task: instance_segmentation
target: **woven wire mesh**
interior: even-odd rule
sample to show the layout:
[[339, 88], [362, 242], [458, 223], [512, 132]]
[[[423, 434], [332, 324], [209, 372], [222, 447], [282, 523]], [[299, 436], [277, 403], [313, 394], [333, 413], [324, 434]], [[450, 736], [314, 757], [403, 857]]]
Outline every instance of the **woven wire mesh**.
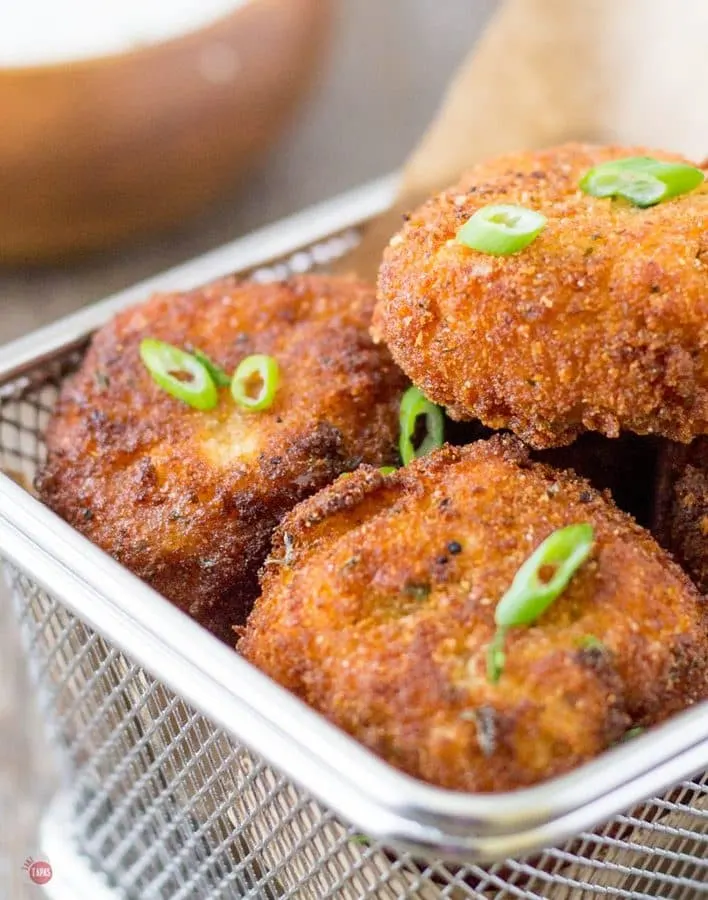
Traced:
[[[669, 898], [685, 900], [708, 895], [708, 776], [679, 784], [660, 798], [644, 802], [592, 832], [580, 834], [564, 846], [488, 866], [449, 864], [442, 859], [424, 860], [361, 835], [241, 743], [235, 741], [72, 614], [25, 573], [6, 567], [29, 665], [50, 740], [68, 788], [73, 817], [73, 839], [87, 860], [125, 900], [213, 900], [230, 897], [365, 900], [441, 900], [527, 898]], [[77, 352], [43, 365], [16, 384], [0, 389], [0, 467], [29, 487], [44, 454], [42, 435], [63, 377], [77, 365]], [[325, 263], [348, 248], [355, 238], [349, 232], [255, 274], [257, 278], [278, 277]]]

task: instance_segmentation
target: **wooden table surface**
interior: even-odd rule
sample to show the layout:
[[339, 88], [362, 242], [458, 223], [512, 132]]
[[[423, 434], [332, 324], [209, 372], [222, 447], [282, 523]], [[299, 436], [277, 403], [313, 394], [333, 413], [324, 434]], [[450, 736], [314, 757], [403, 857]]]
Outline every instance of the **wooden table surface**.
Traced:
[[[433, 114], [449, 78], [495, 4], [495, 0], [385, 0], [338, 0], [337, 28], [332, 52], [312, 97], [278, 147], [241, 190], [203, 218], [177, 233], [129, 250], [121, 249], [64, 269], [0, 273], [0, 344], [74, 309], [276, 219], [397, 168]], [[52, 778], [41, 743], [6, 598], [0, 585], [0, 900], [28, 900], [40, 893], [20, 872], [24, 858], [38, 850], [34, 834], [37, 818], [52, 789]], [[56, 870], [62, 860], [51, 860]]]

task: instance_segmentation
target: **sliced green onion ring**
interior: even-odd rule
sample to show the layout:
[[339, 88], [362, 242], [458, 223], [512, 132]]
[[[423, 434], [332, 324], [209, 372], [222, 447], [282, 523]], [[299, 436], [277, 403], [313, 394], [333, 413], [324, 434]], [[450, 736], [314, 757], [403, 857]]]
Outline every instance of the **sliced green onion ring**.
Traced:
[[231, 383], [231, 376], [220, 366], [212, 360], [201, 350], [195, 349], [193, 353], [194, 357], [204, 365], [211, 377], [217, 387], [229, 387]]
[[380, 473], [385, 476], [387, 476], [391, 474], [397, 470], [395, 466], [385, 466], [380, 468]]
[[594, 173], [585, 183], [581, 183], [581, 187], [586, 193], [599, 198], [622, 197], [636, 206], [643, 208], [655, 205], [663, 200], [668, 188], [657, 178], [650, 174], [628, 170], [615, 169]]
[[498, 204], [482, 207], [458, 230], [456, 238], [457, 242], [472, 249], [493, 255], [509, 255], [520, 251], [531, 244], [548, 223], [546, 217], [539, 213], [521, 206], [506, 204]]
[[666, 191], [662, 199], [664, 201], [683, 194], [691, 192], [701, 185], [705, 179], [704, 173], [698, 168], [683, 163], [657, 162], [651, 169], [651, 174], [666, 186]]
[[205, 365], [194, 356], [170, 344], [154, 339], [143, 339], [139, 348], [140, 357], [155, 382], [167, 393], [197, 409], [204, 410], [214, 409], [218, 402], [218, 391], [210, 374]]
[[[529, 625], [536, 621], [565, 590], [573, 577], [589, 556], [594, 544], [594, 529], [590, 523], [579, 523], [556, 530], [546, 538], [519, 568], [510, 587], [497, 604], [495, 612], [496, 634], [488, 650], [488, 679], [494, 683], [500, 677], [504, 662], [503, 645], [507, 630], [512, 627]], [[501, 653], [501, 665], [497, 664]]]
[[[500, 600], [495, 610], [495, 621], [498, 626], [509, 627], [530, 624], [540, 617], [551, 604], [565, 589], [574, 575], [590, 553], [594, 542], [594, 530], [591, 524], [583, 523], [568, 526], [555, 531], [544, 540], [518, 570], [509, 589]], [[545, 569], [552, 569], [549, 579], [542, 578]]]
[[[243, 359], [237, 368], [231, 383], [231, 392], [234, 399], [239, 406], [249, 411], [263, 411], [272, 406], [280, 383], [280, 369], [276, 360], [271, 356], [260, 354], [254, 354]], [[255, 395], [251, 392], [256, 389]]]
[[[442, 409], [427, 399], [419, 389], [412, 385], [403, 395], [400, 406], [399, 421], [400, 425], [399, 450], [402, 462], [404, 466], [415, 459], [426, 455], [443, 444], [444, 440], [444, 417]], [[420, 417], [425, 417], [426, 434], [417, 449], [413, 443], [416, 436], [416, 431]]]
[[629, 157], [624, 159], [608, 161], [589, 170], [580, 181], [580, 188], [587, 194], [600, 198], [622, 197], [642, 209], [692, 191], [704, 182], [704, 173], [696, 167], [682, 163], [661, 161], [648, 157]]

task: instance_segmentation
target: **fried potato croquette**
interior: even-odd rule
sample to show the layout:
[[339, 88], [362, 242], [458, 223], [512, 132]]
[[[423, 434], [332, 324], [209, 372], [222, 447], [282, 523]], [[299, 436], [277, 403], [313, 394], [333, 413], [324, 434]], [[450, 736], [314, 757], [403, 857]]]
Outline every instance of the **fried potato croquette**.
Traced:
[[[598, 199], [581, 192], [578, 182], [589, 169], [608, 160], [648, 155], [661, 160], [679, 159], [671, 154], [640, 148], [568, 146], [507, 156], [473, 167], [459, 183], [416, 210], [388, 246], [380, 272], [374, 336], [387, 343], [394, 357], [416, 385], [457, 419], [479, 418], [488, 427], [509, 429], [538, 449], [567, 444], [585, 429], [616, 437], [622, 429], [642, 434], [656, 433], [684, 443], [708, 430], [708, 193], [706, 185], [650, 208], [637, 208], [625, 200]], [[547, 216], [547, 225], [527, 248], [508, 256], [493, 256], [468, 248], [455, 240], [458, 230], [480, 207], [503, 203], [523, 206]]]
[[[577, 476], [529, 460], [528, 451], [513, 437], [498, 437], [464, 448], [446, 447], [386, 477], [367, 466], [302, 503], [283, 519], [262, 576], [262, 591], [238, 645], [242, 655], [397, 768], [441, 787], [471, 791], [502, 791], [530, 785], [569, 770], [614, 744], [630, 726], [649, 726], [708, 694], [708, 621], [703, 601], [688, 580], [650, 535]], [[594, 550], [559, 597], [533, 626], [510, 629], [506, 640], [506, 665], [496, 685], [487, 680], [486, 653], [495, 631], [494, 611], [519, 568], [541, 541], [559, 527], [585, 521], [595, 528]]]
[[[352, 281], [309, 276], [282, 283], [256, 284], [227, 279], [187, 293], [160, 296], [120, 314], [96, 335], [80, 369], [65, 385], [47, 433], [48, 461], [37, 483], [41, 498], [68, 522], [221, 638], [233, 641], [232, 626], [244, 621], [258, 590], [257, 572], [268, 552], [272, 530], [287, 510], [362, 461], [379, 466], [395, 462], [399, 399], [407, 383], [383, 347], [375, 347], [368, 333], [374, 299], [373, 289]], [[206, 412], [194, 409], [157, 387], [139, 357], [139, 342], [148, 336], [191, 350], [199, 349], [230, 374], [247, 355], [261, 352], [277, 358], [282, 379], [272, 407], [258, 414], [241, 410], [224, 387], [216, 409]]]

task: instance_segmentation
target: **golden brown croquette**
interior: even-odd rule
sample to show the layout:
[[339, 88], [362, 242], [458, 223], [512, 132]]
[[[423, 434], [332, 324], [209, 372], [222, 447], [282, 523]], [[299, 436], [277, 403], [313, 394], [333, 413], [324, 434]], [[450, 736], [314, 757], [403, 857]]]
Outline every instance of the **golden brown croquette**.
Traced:
[[[529, 461], [528, 451], [516, 439], [498, 437], [463, 448], [446, 447], [388, 476], [366, 466], [299, 505], [284, 518], [274, 540], [273, 555], [263, 568], [262, 591], [237, 647], [246, 658], [393, 765], [432, 784], [468, 791], [501, 791], [527, 786], [567, 771], [605, 750], [631, 726], [649, 726], [708, 694], [708, 624], [703, 601], [682, 572], [648, 534], [580, 477]], [[583, 521], [595, 526], [594, 551], [561, 595], [533, 626], [510, 629], [506, 643], [507, 664], [498, 683], [489, 683], [485, 669], [486, 651], [494, 633], [494, 610], [523, 561], [555, 529]]]
[[[582, 176], [592, 167], [609, 160], [638, 155], [678, 159], [663, 152], [634, 147], [599, 147], [574, 144], [541, 151], [510, 155], [475, 166], [454, 186], [417, 209], [387, 248], [380, 272], [374, 336], [387, 343], [394, 357], [416, 385], [457, 419], [478, 418], [489, 427], [509, 429], [536, 448], [568, 444], [586, 428], [615, 438], [622, 429], [642, 434], [656, 433], [685, 443], [708, 429], [708, 186], [647, 209], [631, 206], [627, 201], [589, 197], [578, 188]], [[530, 246], [510, 256], [492, 256], [464, 246], [455, 239], [459, 228], [482, 206], [503, 203], [519, 205], [542, 213], [549, 222]]]
[[[216, 634], [232, 640], [231, 626], [243, 622], [257, 593], [257, 572], [268, 551], [272, 529], [287, 510], [361, 461], [378, 465], [396, 462], [397, 408], [406, 383], [384, 348], [374, 346], [368, 332], [374, 301], [373, 289], [355, 281], [308, 276], [281, 283], [257, 284], [228, 279], [186, 293], [158, 296], [117, 316], [97, 333], [78, 373], [66, 383], [47, 433], [48, 460], [37, 482], [41, 497], [68, 522]], [[221, 389], [219, 406], [209, 413], [193, 409], [157, 386], [139, 358], [139, 344], [147, 336], [190, 350], [198, 348], [230, 373], [250, 353], [274, 355], [281, 369], [281, 384], [272, 407], [261, 413], [243, 412], [234, 402], [227, 387]]]

